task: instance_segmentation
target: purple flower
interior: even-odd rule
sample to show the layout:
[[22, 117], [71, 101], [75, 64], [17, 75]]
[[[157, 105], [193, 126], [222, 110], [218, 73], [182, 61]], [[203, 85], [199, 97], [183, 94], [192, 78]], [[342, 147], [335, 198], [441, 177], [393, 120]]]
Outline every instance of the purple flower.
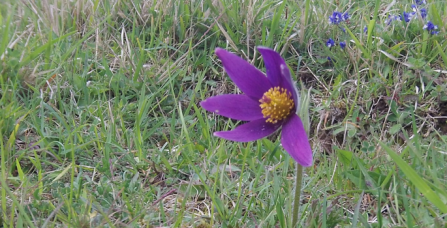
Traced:
[[433, 24], [431, 21], [428, 21], [426, 25], [423, 26], [423, 30], [424, 29], [431, 33], [432, 35], [437, 34], [440, 32], [436, 30], [438, 30], [438, 26]]
[[368, 32], [368, 27], [366, 25], [363, 30], [363, 32], [367, 34]]
[[346, 42], [343, 41], [339, 43], [340, 46], [343, 50], [346, 46]]
[[253, 66], [239, 57], [221, 48], [217, 48], [215, 52], [222, 62], [225, 70], [234, 83], [237, 85], [244, 94], [227, 94], [210, 97], [199, 104], [206, 110], [226, 117], [249, 122], [241, 125], [230, 131], [221, 131], [213, 133], [215, 136], [234, 141], [243, 142], [253, 141], [266, 137], [270, 135], [282, 127], [282, 132], [281, 143], [284, 148], [296, 162], [304, 166], [310, 166], [312, 163], [312, 151], [302, 122], [299, 116], [297, 115], [299, 98], [291, 77], [290, 72], [285, 62], [278, 53], [271, 49], [263, 47], [257, 47], [263, 58], [267, 73], [267, 77], [263, 73]]
[[329, 38], [326, 42], [326, 46], [330, 48], [334, 46], [335, 46], [335, 41], [333, 39]]

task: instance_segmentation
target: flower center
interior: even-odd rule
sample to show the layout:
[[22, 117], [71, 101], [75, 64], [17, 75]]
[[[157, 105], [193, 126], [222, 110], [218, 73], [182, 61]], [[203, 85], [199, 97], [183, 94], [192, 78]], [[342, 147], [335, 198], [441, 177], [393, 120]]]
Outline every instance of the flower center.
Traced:
[[274, 87], [265, 92], [262, 98], [259, 100], [262, 111], [264, 118], [268, 118], [266, 121], [274, 124], [281, 120], [285, 119], [290, 113], [294, 106], [294, 102], [292, 98], [292, 94], [285, 89], [278, 87]]

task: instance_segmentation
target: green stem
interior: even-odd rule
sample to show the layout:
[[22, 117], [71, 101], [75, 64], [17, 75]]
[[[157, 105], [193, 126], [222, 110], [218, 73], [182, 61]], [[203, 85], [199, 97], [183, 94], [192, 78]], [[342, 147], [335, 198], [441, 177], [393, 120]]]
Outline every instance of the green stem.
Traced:
[[297, 163], [296, 177], [295, 190], [294, 200], [293, 209], [293, 214], [292, 227], [297, 227], [297, 224], [299, 216], [300, 198], [302, 182], [303, 167], [299, 164]]

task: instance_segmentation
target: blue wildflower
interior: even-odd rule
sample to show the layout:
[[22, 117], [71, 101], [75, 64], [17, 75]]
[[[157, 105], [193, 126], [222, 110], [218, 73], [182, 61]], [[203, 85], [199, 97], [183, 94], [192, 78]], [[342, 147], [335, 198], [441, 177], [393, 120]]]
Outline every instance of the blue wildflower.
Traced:
[[343, 14], [343, 18], [345, 21], [349, 19], [350, 18], [350, 14], [349, 16], [348, 12], [346, 12]]
[[410, 22], [412, 20], [416, 13], [415, 12], [411, 12], [407, 13], [404, 11], [403, 13], [403, 17], [406, 23], [407, 21], [407, 23]]
[[368, 33], [368, 27], [366, 25], [363, 30], [364, 33]]
[[386, 21], [387, 25], [389, 25], [393, 22], [391, 21], [401, 21], [402, 16], [400, 15], [389, 15], [388, 19]]
[[433, 24], [431, 21], [428, 21], [426, 25], [423, 26], [423, 29], [426, 30], [432, 34], [432, 35], [437, 34], [440, 32], [436, 30], [438, 30], [438, 26]]
[[420, 11], [421, 16], [424, 20], [426, 18], [427, 14], [427, 10], [426, 8], [422, 8], [419, 10], [417, 6], [418, 5], [412, 4], [411, 7], [413, 10], [415, 14], [419, 12], [417, 11]]
[[423, 8], [420, 10], [421, 16], [424, 20], [427, 16], [427, 12], [426, 8]]
[[343, 41], [339, 43], [340, 46], [343, 50], [345, 48], [346, 44], [347, 43]]
[[[332, 24], [336, 25], [341, 24], [339, 23], [345, 20], [345, 19], [344, 15], [342, 13], [335, 11], [334, 11], [330, 17], [329, 15], [329, 24]], [[349, 16], [346, 12], [346, 14], [349, 19]]]
[[424, 0], [415, 0], [415, 3], [418, 5], [426, 4], [426, 1]]
[[326, 46], [330, 48], [334, 46], [335, 46], [335, 41], [333, 39], [329, 38], [326, 43]]

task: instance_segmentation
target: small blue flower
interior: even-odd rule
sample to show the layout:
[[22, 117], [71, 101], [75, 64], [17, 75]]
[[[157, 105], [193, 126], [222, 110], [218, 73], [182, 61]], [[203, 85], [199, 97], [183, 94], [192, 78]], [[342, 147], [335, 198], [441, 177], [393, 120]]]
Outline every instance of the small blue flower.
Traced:
[[350, 14], [349, 16], [348, 12], [345, 12], [343, 15], [343, 19], [346, 20], [348, 20], [350, 18]]
[[339, 43], [340, 46], [343, 50], [346, 46], [346, 42], [343, 41]]
[[334, 46], [335, 46], [335, 41], [333, 39], [329, 38], [326, 43], [326, 46], [330, 48]]
[[415, 0], [415, 3], [418, 5], [426, 4], [426, 1], [424, 0]]
[[417, 12], [417, 6], [414, 4], [412, 4], [411, 7], [414, 12]]
[[433, 24], [431, 21], [428, 21], [426, 25], [423, 26], [423, 29], [426, 30], [432, 34], [432, 35], [437, 34], [440, 32], [436, 30], [438, 30], [438, 26]]
[[401, 21], [402, 16], [400, 15], [389, 15], [388, 19], [386, 21], [387, 25], [389, 25], [394, 21]]
[[426, 8], [423, 8], [420, 10], [421, 16], [424, 20], [427, 16], [427, 12]]
[[364, 33], [368, 33], [368, 27], [366, 25], [363, 30]]
[[330, 62], [332, 62], [332, 59], [329, 57], [327, 57], [327, 60]]
[[336, 24], [336, 25], [344, 21], [349, 19], [350, 16], [349, 15], [347, 12], [343, 14], [341, 12], [335, 11], [334, 11], [330, 17], [329, 15], [329, 23], [332, 24]]
[[[421, 16], [424, 20], [426, 18], [427, 14], [427, 9], [425, 8], [421, 8], [420, 11], [417, 6], [418, 5], [412, 4], [411, 7], [413, 10], [415, 15], [419, 10], [420, 12]], [[411, 18], [410, 19], [411, 21]]]
[[415, 12], [411, 12], [407, 13], [404, 11], [403, 13], [403, 17], [405, 21], [406, 23], [407, 21], [407, 23], [411, 21], [416, 14]]

